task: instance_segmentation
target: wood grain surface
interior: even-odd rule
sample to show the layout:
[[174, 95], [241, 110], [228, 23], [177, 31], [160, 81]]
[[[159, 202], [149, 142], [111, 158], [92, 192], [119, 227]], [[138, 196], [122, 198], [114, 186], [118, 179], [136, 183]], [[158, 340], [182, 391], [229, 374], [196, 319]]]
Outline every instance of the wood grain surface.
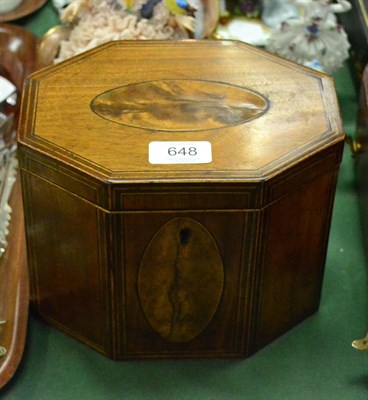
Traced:
[[[324, 147], [342, 140], [343, 134], [332, 80], [327, 76], [284, 60], [243, 43], [215, 41], [149, 42], [124, 42], [110, 43], [53, 67], [47, 68], [37, 73], [28, 81], [23, 110], [23, 124], [20, 129], [20, 143], [32, 147], [41, 148], [55, 159], [88, 171], [100, 179], [140, 181], [189, 178], [198, 180], [210, 178], [220, 180], [258, 178], [271, 176], [319, 151]], [[148, 148], [150, 141], [208, 141], [212, 143], [213, 161], [205, 165], [153, 165], [149, 163]], [[200, 113], [193, 118], [193, 106], [179, 108], [180, 99], [196, 97], [204, 89], [206, 102], [224, 104], [220, 109], [200, 107]], [[151, 82], [170, 82], [180, 82], [180, 92], [171, 94], [163, 103], [164, 95], [156, 96], [160, 86]], [[124, 113], [123, 124], [115, 123], [121, 117], [121, 102], [127, 109], [138, 103], [151, 111]], [[245, 115], [234, 116], [239, 110], [234, 96], [248, 103]], [[114, 95], [114, 106], [103, 107], [99, 102]], [[105, 119], [92, 111], [91, 106], [96, 110], [97, 104]], [[214, 116], [226, 119], [221, 122], [212, 122]], [[249, 108], [260, 107], [261, 112]], [[248, 118], [255, 114], [259, 114], [258, 118]], [[265, 113], [265, 101], [268, 105]]]
[[[110, 357], [117, 359], [145, 358], [242, 357], [249, 356], [318, 309], [337, 173], [343, 150], [344, 138], [332, 80], [327, 76], [237, 42], [184, 41], [180, 42], [114, 42], [38, 72], [28, 80], [23, 100], [19, 139], [33, 305], [40, 316], [53, 325]], [[209, 141], [212, 146], [212, 162], [204, 164], [149, 164], [148, 153], [150, 141]]]
[[145, 251], [138, 272], [138, 287], [139, 299], [146, 317], [153, 328], [163, 337], [172, 342], [185, 342], [195, 337], [203, 331], [215, 314], [223, 292], [224, 278], [223, 264], [215, 242], [208, 230], [198, 222], [189, 218], [174, 218], [163, 226], [154, 236]]
[[264, 113], [268, 108], [268, 103], [265, 98], [245, 88], [215, 82], [191, 80], [160, 80], [162, 81], [143, 82], [118, 88], [101, 94], [94, 99], [91, 104], [92, 110], [108, 120], [124, 125], [151, 130], [176, 132], [185, 131], [199, 131], [224, 128], [228, 126], [243, 123]]

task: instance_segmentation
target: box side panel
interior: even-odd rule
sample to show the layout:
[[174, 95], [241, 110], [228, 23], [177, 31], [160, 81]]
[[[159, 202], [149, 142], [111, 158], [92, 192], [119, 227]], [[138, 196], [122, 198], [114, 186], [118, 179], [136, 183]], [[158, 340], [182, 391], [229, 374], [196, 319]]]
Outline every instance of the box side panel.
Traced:
[[108, 285], [106, 255], [105, 215], [94, 206], [80, 198], [34, 175], [22, 171], [22, 180], [26, 222], [26, 232], [30, 272], [32, 302], [37, 312], [49, 323], [104, 353], [110, 353], [108, 329], [109, 311], [107, 295]]
[[258, 224], [258, 212], [200, 212], [188, 211], [184, 212], [156, 211], [140, 213], [125, 213], [117, 217], [116, 236], [120, 238], [120, 266], [116, 267], [117, 281], [124, 282], [117, 297], [120, 324], [119, 343], [119, 358], [220, 357], [239, 357], [247, 354], [252, 320], [251, 298], [254, 275], [253, 260], [257, 243], [255, 231]]
[[311, 181], [303, 184], [299, 188], [280, 199], [265, 209], [265, 228], [263, 267], [262, 278], [260, 288], [260, 304], [258, 324], [256, 331], [256, 348], [260, 348], [280, 335], [317, 310], [319, 305], [323, 275], [334, 196], [337, 178], [337, 169], [323, 174]]

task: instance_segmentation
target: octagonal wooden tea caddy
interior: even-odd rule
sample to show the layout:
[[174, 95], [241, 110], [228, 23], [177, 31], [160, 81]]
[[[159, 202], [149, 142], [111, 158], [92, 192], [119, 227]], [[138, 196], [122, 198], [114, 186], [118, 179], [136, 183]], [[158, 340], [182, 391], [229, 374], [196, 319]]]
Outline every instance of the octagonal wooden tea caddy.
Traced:
[[27, 81], [21, 115], [19, 142], [33, 306], [49, 323], [112, 358], [246, 357], [262, 347], [313, 313], [318, 309], [335, 188], [344, 140], [333, 82], [328, 76], [292, 63], [245, 44], [227, 41], [185, 41], [181, 42], [113, 42], [33, 74]]

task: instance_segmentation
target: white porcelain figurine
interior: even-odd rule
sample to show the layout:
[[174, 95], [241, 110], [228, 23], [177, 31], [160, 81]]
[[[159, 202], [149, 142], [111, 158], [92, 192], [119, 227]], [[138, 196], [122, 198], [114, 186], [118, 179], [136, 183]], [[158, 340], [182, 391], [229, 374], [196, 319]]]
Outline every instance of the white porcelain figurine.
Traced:
[[345, 12], [351, 9], [351, 4], [345, 0], [337, 0], [337, 3], [333, 3], [328, 0], [296, 0], [295, 3], [299, 8], [300, 18], [283, 22], [279, 28], [274, 31], [267, 46], [267, 50], [304, 65], [318, 64], [325, 72], [330, 74], [337, 70], [348, 57], [350, 45], [345, 31], [341, 25], [337, 22], [335, 13]]
[[286, 21], [290, 19], [296, 19], [299, 17], [298, 8], [294, 0], [262, 0], [262, 21], [268, 26], [272, 28], [277, 28], [281, 23]]

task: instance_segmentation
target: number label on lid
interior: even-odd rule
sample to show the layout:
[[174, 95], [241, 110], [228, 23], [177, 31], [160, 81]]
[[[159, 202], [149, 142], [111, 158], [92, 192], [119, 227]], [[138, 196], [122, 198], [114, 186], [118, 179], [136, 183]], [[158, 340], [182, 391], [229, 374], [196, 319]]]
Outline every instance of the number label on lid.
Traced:
[[157, 141], [149, 143], [149, 162], [152, 164], [203, 164], [212, 162], [212, 147], [210, 142], [206, 141]]

